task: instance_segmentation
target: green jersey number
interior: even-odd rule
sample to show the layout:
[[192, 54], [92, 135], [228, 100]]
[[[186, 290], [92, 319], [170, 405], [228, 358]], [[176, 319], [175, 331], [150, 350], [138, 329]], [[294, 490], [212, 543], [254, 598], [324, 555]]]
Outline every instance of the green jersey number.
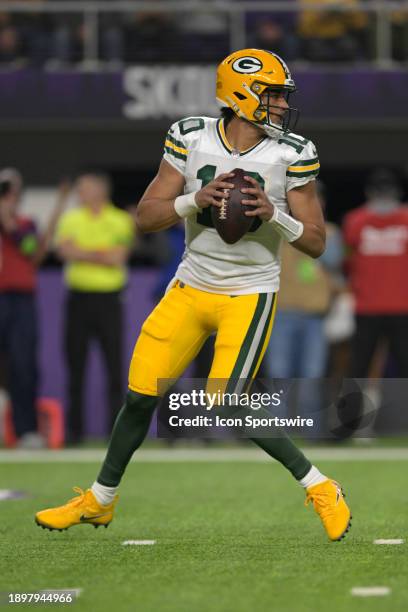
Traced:
[[[206, 165], [199, 169], [197, 173], [197, 177], [202, 183], [202, 188], [212, 181], [215, 177], [216, 171], [216, 166], [210, 165]], [[207, 227], [214, 227], [211, 216], [211, 207], [206, 207], [208, 208], [203, 208], [201, 212], [197, 213], [197, 221], [198, 223]]]
[[[197, 171], [197, 178], [202, 181], [202, 187], [204, 187], [215, 178], [216, 172], [216, 166], [212, 165], [205, 165]], [[197, 221], [198, 223], [207, 227], [214, 227], [211, 215], [211, 207], [208, 207], [201, 210], [203, 211], [197, 214]], [[265, 180], [256, 172], [249, 172], [248, 170], [247, 174], [259, 182], [263, 190], [265, 186]], [[262, 222], [259, 218], [255, 218], [250, 230], [248, 231], [253, 232], [258, 229]]]
[[191, 132], [200, 130], [205, 128], [204, 120], [201, 118], [190, 117], [190, 118], [185, 119], [178, 122], [179, 127], [181, 135], [185, 135]]

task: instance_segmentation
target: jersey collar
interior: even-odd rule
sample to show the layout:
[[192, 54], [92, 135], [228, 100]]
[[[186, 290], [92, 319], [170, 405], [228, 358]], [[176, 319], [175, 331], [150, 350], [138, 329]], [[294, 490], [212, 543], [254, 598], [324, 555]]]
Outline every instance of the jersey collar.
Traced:
[[231, 146], [226, 136], [224, 124], [224, 118], [221, 117], [217, 122], [216, 127], [216, 131], [219, 139], [224, 149], [230, 154], [234, 153], [239, 154], [240, 157], [246, 155], [252, 151], [262, 143], [264, 142], [267, 136], [263, 137], [254, 145], [248, 149], [244, 150], [245, 151], [238, 152]]

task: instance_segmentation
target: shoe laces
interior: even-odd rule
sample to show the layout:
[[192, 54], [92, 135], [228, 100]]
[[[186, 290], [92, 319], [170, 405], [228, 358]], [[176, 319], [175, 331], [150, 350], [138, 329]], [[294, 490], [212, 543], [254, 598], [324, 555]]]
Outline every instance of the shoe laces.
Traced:
[[85, 491], [79, 487], [76, 486], [72, 489], [79, 495], [75, 497], [71, 499], [70, 499], [68, 503], [73, 505], [76, 506], [82, 503], [83, 499], [85, 495]]
[[328, 518], [335, 515], [335, 506], [331, 500], [331, 496], [329, 492], [315, 492], [311, 493], [308, 493], [305, 502], [306, 507], [311, 501], [315, 509], [318, 512], [322, 519]]

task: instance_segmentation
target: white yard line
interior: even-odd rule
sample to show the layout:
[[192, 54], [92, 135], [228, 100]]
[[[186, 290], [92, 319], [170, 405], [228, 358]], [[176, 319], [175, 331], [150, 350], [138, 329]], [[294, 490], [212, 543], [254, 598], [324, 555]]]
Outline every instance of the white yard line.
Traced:
[[377, 545], [400, 545], [404, 543], [404, 539], [400, 538], [402, 539], [375, 539], [373, 543]]
[[351, 590], [351, 594], [354, 596], [366, 597], [381, 596], [389, 595], [391, 592], [391, 588], [384, 586], [372, 586], [370, 587], [353, 587]]
[[127, 546], [141, 546], [152, 545], [156, 544], [156, 540], [126, 540], [122, 542], [122, 545]]
[[[140, 463], [175, 462], [271, 462], [271, 458], [264, 452], [257, 448], [225, 448], [221, 449], [183, 448], [172, 448], [170, 449], [142, 449], [136, 452], [132, 460]], [[101, 462], [104, 458], [107, 451], [97, 449], [66, 449], [49, 451], [0, 450], [0, 463], [88, 463]], [[321, 447], [319, 448], [305, 448], [305, 452], [312, 461], [322, 461], [326, 460], [337, 462], [362, 461], [408, 461], [408, 448], [343, 448]]]

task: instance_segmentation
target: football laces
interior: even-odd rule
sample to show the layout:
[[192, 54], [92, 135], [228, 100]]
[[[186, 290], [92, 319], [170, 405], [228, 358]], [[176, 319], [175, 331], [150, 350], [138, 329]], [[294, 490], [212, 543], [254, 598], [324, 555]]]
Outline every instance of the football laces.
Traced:
[[[219, 218], [221, 220], [226, 220], [227, 218], [227, 201], [224, 197], [221, 201], [221, 205], [220, 209]], [[228, 189], [224, 189], [223, 192], [225, 193], [229, 193], [229, 191]]]

